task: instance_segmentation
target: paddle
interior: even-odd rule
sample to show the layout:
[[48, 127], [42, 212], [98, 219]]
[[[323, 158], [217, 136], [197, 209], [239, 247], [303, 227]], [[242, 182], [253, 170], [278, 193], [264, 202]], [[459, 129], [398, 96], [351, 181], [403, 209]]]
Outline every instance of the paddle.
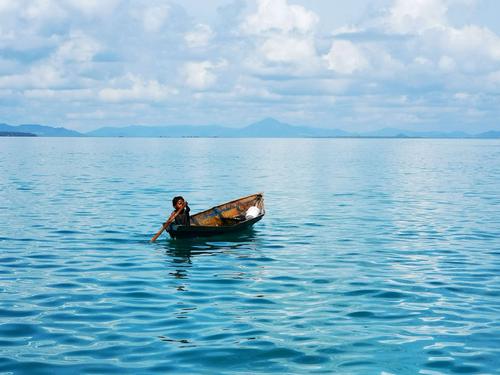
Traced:
[[150, 241], [151, 242], [155, 242], [156, 240], [162, 233], [173, 221], [182, 211], [186, 207], [187, 203], [186, 201], [184, 204], [184, 205], [175, 212], [170, 215], [169, 219], [165, 222], [160, 230], [154, 235]]

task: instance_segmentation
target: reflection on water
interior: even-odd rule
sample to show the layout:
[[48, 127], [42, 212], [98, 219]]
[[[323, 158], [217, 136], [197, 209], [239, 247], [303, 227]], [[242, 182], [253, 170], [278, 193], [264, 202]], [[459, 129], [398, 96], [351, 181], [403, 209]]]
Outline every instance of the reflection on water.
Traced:
[[217, 253], [235, 250], [242, 248], [249, 249], [255, 246], [256, 236], [254, 228], [249, 228], [241, 232], [227, 234], [203, 238], [175, 239], [168, 238], [161, 247], [165, 247], [165, 253], [173, 258], [173, 262], [191, 263], [191, 257], [206, 255], [213, 255]]
[[172, 267], [176, 269], [168, 273], [175, 279], [183, 280], [183, 283], [176, 286], [177, 291], [186, 291], [188, 287], [186, 282], [189, 277], [189, 271], [196, 257], [203, 256], [213, 256], [226, 253], [235, 252], [239, 249], [249, 251], [255, 248], [256, 236], [254, 228], [249, 228], [241, 232], [233, 233], [205, 238], [179, 239], [168, 239], [161, 245], [165, 250], [165, 254], [169, 256]]

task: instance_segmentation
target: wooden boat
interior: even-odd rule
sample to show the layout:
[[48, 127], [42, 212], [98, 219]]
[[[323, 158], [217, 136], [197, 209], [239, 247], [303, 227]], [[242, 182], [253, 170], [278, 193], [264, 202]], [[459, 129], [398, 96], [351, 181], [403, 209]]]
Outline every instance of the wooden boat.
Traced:
[[[190, 217], [190, 226], [171, 224], [167, 230], [172, 238], [182, 238], [203, 237], [236, 232], [250, 227], [257, 222], [261, 220], [265, 213], [264, 204], [263, 193], [259, 193], [237, 199], [214, 207], [191, 216]], [[257, 207], [259, 210], [252, 209], [259, 213], [254, 217], [246, 216], [247, 211], [252, 207]]]

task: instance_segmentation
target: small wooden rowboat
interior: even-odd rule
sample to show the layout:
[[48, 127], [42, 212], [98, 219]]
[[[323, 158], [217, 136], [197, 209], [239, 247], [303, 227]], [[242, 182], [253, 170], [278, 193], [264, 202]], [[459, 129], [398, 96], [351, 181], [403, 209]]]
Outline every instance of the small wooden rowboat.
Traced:
[[[265, 213], [264, 204], [263, 193], [258, 193], [225, 203], [212, 208], [190, 216], [190, 226], [186, 226], [173, 224], [169, 226], [167, 230], [172, 238], [182, 238], [203, 237], [231, 233], [251, 227], [255, 223], [262, 219]], [[252, 206], [259, 209], [250, 209], [258, 214], [249, 216], [245, 214]]]

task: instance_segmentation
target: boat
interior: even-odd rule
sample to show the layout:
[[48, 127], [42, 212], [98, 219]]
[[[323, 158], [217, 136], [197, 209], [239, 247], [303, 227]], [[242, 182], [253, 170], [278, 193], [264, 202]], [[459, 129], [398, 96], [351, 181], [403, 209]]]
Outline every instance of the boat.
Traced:
[[218, 205], [209, 209], [190, 216], [190, 226], [171, 224], [166, 230], [172, 238], [185, 238], [204, 237], [232, 233], [249, 228], [254, 224], [262, 219], [265, 213], [263, 193], [257, 193]]

